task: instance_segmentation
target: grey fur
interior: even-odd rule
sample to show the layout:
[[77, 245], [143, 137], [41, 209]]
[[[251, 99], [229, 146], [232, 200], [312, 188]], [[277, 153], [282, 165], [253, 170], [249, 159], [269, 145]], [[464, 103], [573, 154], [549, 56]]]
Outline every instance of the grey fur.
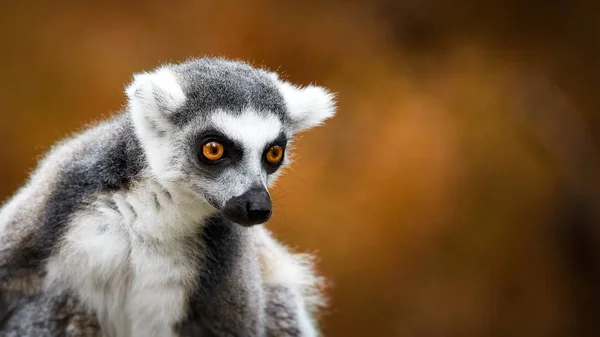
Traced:
[[[0, 238], [0, 299], [11, 304], [0, 308], [0, 317], [4, 317], [4, 326], [0, 326], [0, 331], [4, 331], [8, 336], [43, 336], [41, 329], [44, 321], [49, 321], [47, 336], [80, 336], [66, 331], [60, 332], [57, 324], [50, 315], [64, 316], [75, 315], [80, 316], [84, 313], [69, 312], [76, 309], [73, 305], [63, 306], [74, 301], [69, 295], [59, 295], [49, 298], [39, 293], [41, 285], [39, 279], [45, 277], [44, 263], [50, 257], [66, 227], [70, 217], [77, 208], [86, 204], [86, 199], [94, 193], [110, 190], [126, 189], [145, 164], [137, 141], [133, 135], [131, 121], [127, 115], [121, 115], [88, 131], [82, 135], [58, 145], [47, 158], [51, 165], [42, 165], [36, 174], [46, 179], [51, 188], [47, 190], [39, 190], [33, 187], [32, 199], [12, 214], [1, 213], [0, 223], [4, 223], [5, 231]], [[8, 242], [14, 234], [22, 239], [16, 242]], [[72, 149], [68, 155], [62, 153], [65, 147]], [[39, 202], [34, 209], [27, 203], [36, 204], [36, 198]], [[29, 297], [20, 298], [31, 293], [40, 294]], [[42, 315], [31, 321], [28, 317]]]
[[[15, 232], [32, 227], [36, 230], [24, 234], [18, 244], [18, 250], [11, 249], [12, 243], [6, 241], [11, 238], [6, 234], [0, 238], [0, 282], [7, 279], [9, 274], [21, 273], [25, 275], [42, 273], [41, 268], [44, 262], [50, 255], [63, 232], [71, 214], [92, 194], [103, 191], [125, 189], [145, 165], [138, 140], [134, 136], [129, 115], [120, 115], [76, 138], [58, 145], [48, 158], [53, 164], [40, 167], [38, 174], [47, 180], [42, 183], [53, 185], [46, 191], [34, 189], [29, 201], [31, 204], [17, 210], [9, 217], [4, 214], [0, 221], [5, 222], [7, 227], [14, 227]], [[70, 154], [55, 153], [66, 147], [71, 149]]]
[[171, 121], [178, 126], [183, 126], [188, 123], [199, 114], [206, 114], [221, 109], [234, 113], [240, 113], [245, 109], [252, 108], [264, 113], [273, 113], [282, 119], [286, 119], [286, 109], [284, 100], [267, 71], [252, 67], [245, 63], [232, 61], [220, 58], [203, 58], [193, 60], [171, 67], [182, 81], [182, 87], [188, 99], [185, 105], [170, 116]]
[[40, 294], [21, 298], [10, 310], [10, 318], [0, 324], [0, 337], [22, 337], [26, 336], [47, 337], [101, 337], [102, 335], [98, 323], [93, 315], [89, 315], [85, 309], [80, 305], [76, 299], [68, 295], [52, 295]]
[[269, 299], [265, 309], [266, 315], [267, 337], [298, 337], [302, 336], [302, 332], [298, 326], [296, 308], [290, 304], [289, 298], [293, 296], [287, 288], [280, 286], [272, 286], [265, 289], [266, 294], [265, 296]]
[[[138, 88], [129, 99], [152, 99], [160, 111], [159, 116], [148, 113], [142, 119], [162, 144], [171, 144], [173, 149], [161, 163], [177, 174], [166, 188], [152, 178], [160, 174], [151, 163], [153, 148], [144, 142], [130, 106], [126, 111], [57, 145], [41, 163], [29, 182], [0, 211], [0, 337], [28, 336], [97, 336], [117, 333], [106, 325], [106, 313], [87, 304], [68, 275], [92, 279], [93, 291], [113, 294], [123, 288], [126, 296], [132, 272], [127, 265], [115, 266], [114, 275], [78, 274], [88, 272], [82, 252], [68, 251], [67, 237], [91, 224], [97, 226], [85, 234], [97, 238], [115, 234], [125, 241], [123, 261], [127, 261], [140, 252], [174, 258], [172, 268], [197, 271], [197, 276], [190, 286], [183, 276], [161, 284], [168, 289], [190, 288], [189, 295], [182, 305], [188, 310], [171, 328], [180, 336], [303, 336], [299, 313], [312, 310], [296, 302], [297, 291], [282, 285], [270, 285], [264, 280], [258, 232], [232, 223], [218, 212], [226, 200], [238, 196], [240, 187], [266, 183], [277, 169], [258, 164], [250, 149], [239, 143], [239, 164], [219, 169], [198, 163], [197, 143], [203, 132], [214, 132], [209, 116], [219, 110], [236, 117], [249, 110], [260, 114], [274, 116], [281, 122], [281, 130], [274, 130], [273, 141], [286, 141], [294, 135], [287, 126], [291, 121], [285, 100], [273, 74], [240, 62], [209, 58], [168, 66], [185, 94], [185, 103], [172, 111], [173, 99], [168, 92], [153, 89], [149, 98], [147, 91]], [[156, 214], [178, 211], [180, 200], [172, 186], [182, 187], [208, 209], [212, 204], [213, 216], [193, 220], [191, 232], [174, 230], [178, 237], [176, 246], [169, 246], [158, 232], [156, 236], [126, 228], [121, 221], [113, 222], [107, 212], [117, 219], [134, 223], [145, 216], [130, 201], [118, 196], [142, 189], [150, 197], [144, 207], [151, 207]], [[59, 263], [66, 256], [74, 262], [67, 269]], [[149, 185], [162, 186], [150, 191]], [[167, 116], [167, 125], [160, 119]]]

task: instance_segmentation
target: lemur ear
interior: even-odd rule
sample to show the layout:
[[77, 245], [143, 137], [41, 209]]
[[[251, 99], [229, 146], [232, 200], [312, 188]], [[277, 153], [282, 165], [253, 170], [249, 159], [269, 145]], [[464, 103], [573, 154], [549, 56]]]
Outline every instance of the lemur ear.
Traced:
[[185, 102], [185, 95], [175, 75], [172, 71], [165, 67], [162, 67], [152, 72], [146, 72], [135, 74], [131, 83], [126, 87], [125, 92], [128, 97], [128, 103], [132, 114], [142, 116], [156, 120], [162, 117], [166, 117], [173, 112]]
[[280, 81], [280, 88], [288, 109], [288, 115], [292, 120], [294, 124], [293, 128], [295, 132], [303, 131], [319, 125], [335, 114], [335, 107], [334, 94], [322, 87], [316, 86], [299, 87], [284, 81]]

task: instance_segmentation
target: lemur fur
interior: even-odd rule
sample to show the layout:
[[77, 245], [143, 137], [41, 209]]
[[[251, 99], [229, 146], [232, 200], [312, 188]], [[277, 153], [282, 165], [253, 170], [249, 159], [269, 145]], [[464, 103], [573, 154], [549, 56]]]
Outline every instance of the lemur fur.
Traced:
[[[268, 189], [289, 161], [289, 150], [294, 135], [320, 124], [335, 113], [333, 94], [318, 86], [298, 87], [280, 79], [276, 74], [241, 62], [217, 58], [202, 58], [161, 66], [152, 71], [136, 74], [125, 90], [128, 100], [123, 112], [56, 145], [42, 161], [27, 183], [0, 210], [0, 336], [106, 336], [110, 337], [231, 336], [318, 336], [318, 330], [315, 316], [322, 305], [321, 279], [313, 270], [310, 256], [293, 253], [274, 239], [262, 225], [272, 213]], [[202, 152], [211, 141], [220, 144], [224, 150], [220, 158], [211, 163]], [[276, 145], [284, 150], [283, 158], [275, 164], [265, 161], [266, 152]]]

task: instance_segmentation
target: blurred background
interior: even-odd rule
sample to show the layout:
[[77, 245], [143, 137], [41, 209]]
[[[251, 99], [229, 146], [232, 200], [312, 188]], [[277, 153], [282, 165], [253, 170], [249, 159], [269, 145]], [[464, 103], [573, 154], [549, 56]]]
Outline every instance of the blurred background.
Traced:
[[592, 1], [441, 0], [309, 1], [108, 1], [3, 1], [0, 5], [0, 199], [5, 200], [23, 183], [39, 157], [55, 142], [89, 123], [118, 112], [124, 102], [123, 88], [134, 72], [151, 69], [162, 62], [179, 61], [192, 56], [217, 55], [242, 59], [282, 72], [289, 81], [323, 85], [338, 93], [339, 113], [327, 126], [306, 133], [297, 144], [297, 160], [275, 189], [276, 213], [269, 226], [281, 240], [301, 251], [317, 252], [320, 270], [330, 281], [330, 305], [322, 317], [324, 336], [600, 336], [600, 229], [599, 224], [600, 124], [600, 3]]

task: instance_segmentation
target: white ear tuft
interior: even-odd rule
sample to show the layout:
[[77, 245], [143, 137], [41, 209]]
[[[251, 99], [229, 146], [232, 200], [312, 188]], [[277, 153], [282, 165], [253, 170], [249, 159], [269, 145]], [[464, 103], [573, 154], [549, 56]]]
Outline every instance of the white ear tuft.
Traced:
[[162, 67], [153, 72], [147, 72], [135, 74], [132, 83], [128, 85], [125, 91], [129, 100], [129, 105], [133, 114], [144, 114], [149, 117], [158, 117], [159, 114], [168, 114], [174, 111], [185, 102], [185, 95], [175, 76], [171, 70], [166, 67]]
[[320, 125], [327, 119], [331, 117], [335, 114], [335, 109], [334, 94], [323, 88], [318, 86], [298, 87], [287, 82], [281, 81], [280, 88], [288, 109], [289, 116], [295, 123], [294, 127], [296, 132], [301, 131]]

